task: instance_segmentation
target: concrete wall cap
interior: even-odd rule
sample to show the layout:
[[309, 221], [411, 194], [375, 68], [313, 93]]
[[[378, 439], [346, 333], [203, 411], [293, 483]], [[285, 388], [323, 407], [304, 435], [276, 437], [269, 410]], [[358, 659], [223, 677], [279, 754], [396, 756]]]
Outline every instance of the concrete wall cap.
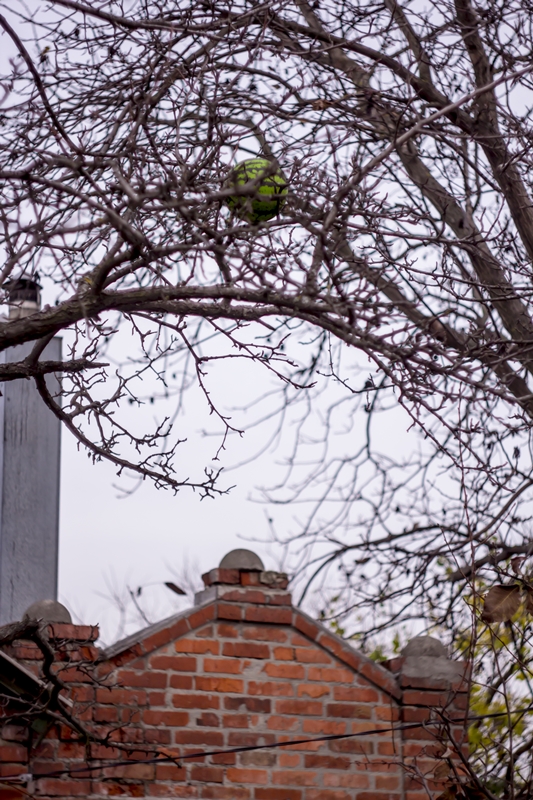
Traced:
[[255, 553], [247, 549], [234, 549], [225, 555], [219, 564], [219, 568], [224, 569], [253, 570], [264, 571], [264, 565], [260, 557]]
[[433, 637], [421, 635], [413, 638], [407, 644], [401, 651], [401, 655], [405, 657], [419, 657], [448, 658], [447, 648], [437, 639]]
[[32, 619], [42, 620], [46, 622], [55, 623], [61, 623], [72, 624], [71, 614], [65, 606], [57, 601], [50, 599], [38, 601], [30, 605], [24, 613], [23, 620]]
[[466, 663], [462, 661], [453, 661], [445, 657], [423, 656], [407, 656], [401, 668], [401, 675], [407, 678], [425, 678], [437, 681], [443, 680], [454, 683], [465, 678], [468, 667]]

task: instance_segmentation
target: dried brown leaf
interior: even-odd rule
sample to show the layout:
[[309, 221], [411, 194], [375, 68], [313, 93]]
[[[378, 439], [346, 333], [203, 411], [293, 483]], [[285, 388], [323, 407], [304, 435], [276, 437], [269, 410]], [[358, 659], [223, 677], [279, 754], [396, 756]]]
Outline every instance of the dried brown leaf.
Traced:
[[175, 593], [179, 595], [186, 595], [186, 593], [183, 589], [173, 582], [168, 581], [170, 582], [165, 582], [165, 586]]
[[533, 588], [529, 587], [525, 587], [525, 605], [527, 613], [533, 615]]
[[487, 795], [483, 792], [475, 785], [471, 783], [462, 787], [462, 789], [467, 800], [487, 800]]
[[435, 780], [439, 781], [447, 779], [450, 775], [451, 770], [449, 764], [443, 760], [435, 769], [433, 775]]
[[482, 615], [482, 621], [489, 623], [508, 621], [512, 618], [520, 606], [520, 587], [516, 585], [502, 586], [504, 585], [496, 585], [491, 588], [484, 599], [484, 607]]
[[521, 573], [521, 566], [524, 561], [525, 561], [525, 557], [516, 556], [511, 559], [511, 567], [514, 573], [517, 574]]

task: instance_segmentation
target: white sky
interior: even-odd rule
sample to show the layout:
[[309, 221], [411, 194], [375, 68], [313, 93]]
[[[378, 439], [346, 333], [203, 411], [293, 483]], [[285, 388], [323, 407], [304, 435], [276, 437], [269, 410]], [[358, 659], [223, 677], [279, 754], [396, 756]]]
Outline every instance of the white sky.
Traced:
[[[215, 567], [227, 552], [236, 547], [250, 547], [258, 552], [269, 569], [281, 568], [282, 548], [272, 548], [264, 542], [269, 538], [266, 507], [249, 499], [256, 486], [278, 482], [281, 472], [279, 467], [280, 451], [271, 451], [230, 474], [227, 482], [238, 484], [228, 496], [202, 501], [187, 488], [177, 495], [156, 489], [148, 481], [131, 496], [123, 498], [115, 486], [115, 471], [111, 465], [103, 463], [94, 465], [68, 432], [63, 429], [62, 452], [59, 576], [59, 598], [80, 622], [101, 625], [102, 639], [107, 643], [143, 624], [129, 601], [125, 628], [121, 626], [117, 603], [110, 595], [128, 600], [128, 588], [144, 587], [140, 601], [152, 620], [159, 619], [189, 603], [170, 592], [163, 584], [167, 579], [182, 584], [186, 577], [201, 589], [200, 573]], [[213, 377], [213, 385], [227, 409], [269, 389], [269, 381], [258, 376], [259, 368], [239, 367], [219, 370]], [[191, 443], [183, 448], [184, 468], [181, 473], [198, 478], [207, 453], [206, 447], [213, 448], [213, 441], [203, 441], [197, 434], [210, 423], [194, 398], [178, 422]], [[411, 422], [403, 412], [388, 412], [381, 422], [378, 436], [395, 450], [418, 446], [416, 433], [405, 434]], [[226, 465], [241, 462], [257, 451], [267, 434], [252, 430], [241, 439], [233, 437], [228, 448]], [[361, 409], [352, 429], [340, 439], [343, 453], [357, 448], [367, 421], [367, 415]], [[278, 507], [273, 515], [277, 529], [284, 534], [291, 530], [298, 508]], [[134, 413], [144, 416], [148, 425], [159, 411], [157, 405], [125, 411], [129, 417]], [[12, 44], [2, 35], [2, 59], [13, 54]], [[354, 380], [360, 388], [365, 378], [364, 374]], [[53, 302], [45, 287], [44, 302]], [[258, 538], [262, 543], [246, 542]]]

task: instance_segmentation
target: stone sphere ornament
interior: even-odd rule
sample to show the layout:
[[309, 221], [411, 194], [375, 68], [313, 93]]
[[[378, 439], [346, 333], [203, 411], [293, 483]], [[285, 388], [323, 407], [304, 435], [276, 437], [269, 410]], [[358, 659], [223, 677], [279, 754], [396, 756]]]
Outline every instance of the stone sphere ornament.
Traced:
[[254, 224], [272, 219], [277, 216], [285, 203], [288, 190], [287, 183], [280, 170], [273, 161], [265, 158], [257, 157], [244, 160], [235, 166], [228, 175], [224, 184], [225, 188], [240, 188], [253, 181], [255, 188], [255, 193], [230, 195], [226, 200], [226, 204], [235, 215]]

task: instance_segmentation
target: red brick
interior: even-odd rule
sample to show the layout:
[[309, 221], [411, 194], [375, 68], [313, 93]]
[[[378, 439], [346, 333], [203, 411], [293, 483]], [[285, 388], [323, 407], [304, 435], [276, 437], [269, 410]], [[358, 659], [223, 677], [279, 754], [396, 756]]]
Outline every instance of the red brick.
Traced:
[[166, 705], [166, 692], [158, 692], [152, 691], [148, 693], [148, 706], [151, 707], [158, 706], [162, 706]]
[[231, 678], [197, 676], [195, 679], [195, 685], [197, 690], [211, 692], [211, 691], [222, 692], [229, 692], [233, 693], [242, 692], [244, 688], [244, 683], [241, 679]]
[[234, 714], [232, 715], [224, 715], [223, 720], [223, 728], [249, 728], [249, 719], [247, 714]]
[[[83, 743], [75, 742], [59, 742], [56, 755], [58, 759], [80, 759], [84, 760], [86, 755], [86, 748]], [[102, 758], [114, 758], [116, 752], [115, 748], [102, 748], [107, 753]], [[2, 760], [6, 760], [6, 747], [1, 747], [0, 754]], [[91, 745], [91, 756], [98, 757], [93, 755], [93, 748]], [[50, 771], [50, 767], [48, 769], [42, 771]], [[35, 760], [32, 764], [35, 765]]]
[[192, 612], [188, 616], [188, 622], [191, 630], [192, 630], [216, 618], [215, 612], [215, 608], [212, 603]]
[[263, 713], [270, 713], [271, 709], [271, 701], [269, 698], [265, 698], [241, 696], [242, 697], [224, 697], [224, 707], [229, 710], [239, 710], [243, 705], [245, 709], [250, 712]]
[[191, 780], [196, 781], [214, 783], [223, 783], [224, 777], [224, 770], [218, 767], [202, 766], [196, 766], [196, 765], [191, 768]]
[[256, 800], [301, 800], [302, 796], [302, 791], [298, 789], [288, 789], [284, 788], [282, 789], [271, 787], [266, 788], [259, 788], [255, 789], [255, 796]]
[[309, 639], [315, 641], [323, 629], [313, 620], [306, 617], [299, 611], [295, 611], [293, 617], [293, 626], [302, 633]]
[[42, 779], [36, 780], [36, 786], [40, 795], [59, 796], [61, 797], [89, 795], [91, 791], [91, 786], [90, 781], [78, 779], [76, 780], [71, 780], [55, 778]]
[[194, 657], [161, 655], [153, 655], [150, 660], [150, 665], [153, 670], [167, 670], [183, 672], [195, 672], [197, 665], [197, 659]]
[[429, 709], [421, 708], [407, 707], [402, 709], [402, 715], [403, 721], [407, 723], [414, 722], [423, 722], [430, 719], [432, 713]]
[[286, 784], [290, 786], [313, 786], [317, 784], [317, 773], [307, 770], [298, 770], [293, 769], [289, 770], [272, 770], [272, 780], [274, 784], [281, 785]]
[[70, 698], [75, 702], [83, 703], [90, 702], [94, 701], [95, 695], [95, 691], [94, 686], [84, 685], [82, 686], [72, 686], [70, 693]]
[[301, 755], [291, 753], [283, 752], [279, 754], [279, 766], [283, 768], [284, 767], [301, 767]]
[[[351, 800], [352, 796], [351, 794], [341, 791], [318, 789], [309, 789], [306, 793], [306, 800]], [[360, 796], [358, 793], [357, 798], [359, 800]]]
[[289, 661], [295, 661], [295, 652], [294, 648], [290, 647], [275, 647], [273, 651], [273, 655], [276, 660]]
[[329, 655], [322, 650], [318, 649], [297, 647], [295, 650], [295, 656], [297, 661], [304, 663], [312, 663], [331, 664], [333, 660]]
[[248, 691], [250, 695], [284, 696], [294, 696], [294, 689], [292, 684], [287, 682], [270, 681], [268, 682], [259, 682], [249, 681], [248, 686]]
[[453, 697], [452, 693], [446, 692], [440, 693], [436, 692], [406, 689], [403, 694], [402, 700], [405, 705], [444, 706], [448, 705]]
[[377, 749], [378, 754], [381, 755], [394, 756], [398, 754], [398, 749], [394, 743], [395, 742], [386, 742], [380, 741], [382, 742], [378, 742]]
[[219, 651], [219, 645], [218, 641], [214, 640], [183, 639], [178, 641], [174, 645], [176, 652], [189, 653], [204, 654], [208, 652], [214, 655], [218, 655]]
[[220, 700], [217, 696], [200, 694], [193, 694], [189, 693], [185, 694], [181, 694], [175, 693], [172, 697], [172, 705], [177, 708], [200, 709], [219, 709]]
[[326, 685], [315, 683], [313, 684], [299, 684], [298, 686], [297, 693], [299, 697], [304, 696], [315, 698], [321, 697], [330, 693], [330, 688]]
[[376, 775], [375, 780], [375, 785], [376, 789], [380, 790], [381, 789], [385, 790], [400, 791], [401, 787], [401, 781], [400, 776], [390, 775]]
[[0, 757], [2, 762], [15, 762], [19, 761], [25, 763], [28, 757], [28, 753], [27, 748], [22, 745], [12, 744], [4, 744], [3, 741], [0, 745]]
[[200, 629], [195, 631], [194, 636], [198, 638], [212, 638], [216, 636], [215, 631], [215, 626], [211, 624]]
[[246, 608], [245, 615], [245, 620], [253, 622], [261, 622], [279, 624], [290, 624], [292, 620], [292, 609], [282, 607], [276, 608], [272, 608], [265, 606], [250, 606]]
[[14, 784], [9, 789], [7, 786], [1, 790], [2, 792], [2, 800], [27, 800], [28, 795], [26, 791], [21, 788], [17, 788]]
[[362, 738], [347, 739], [345, 740], [334, 741], [330, 743], [330, 749], [335, 752], [348, 753], [352, 753], [354, 754], [359, 753], [370, 754], [374, 752], [374, 743], [370, 741], [366, 740]]
[[353, 686], [334, 686], [334, 699], [338, 701], [343, 701], [363, 703], [370, 703], [377, 704], [379, 699], [378, 692], [372, 688], [365, 688]]
[[303, 732], [306, 733], [330, 735], [335, 735], [347, 733], [347, 722], [334, 721], [325, 719], [316, 720], [310, 719], [305, 719], [303, 722]]
[[206, 658], [204, 660], [204, 671], [214, 673], [238, 674], [242, 672], [243, 665], [241, 661], [237, 659], [223, 658]]
[[288, 606], [292, 613], [292, 594], [288, 592], [284, 592], [280, 591], [275, 593], [269, 593], [269, 598], [270, 604], [280, 606]]
[[[228, 591], [224, 591], [224, 600], [228, 602], [260, 604], [264, 604], [268, 601], [265, 592], [259, 589], [247, 588], [239, 588], [241, 587]], [[269, 598], [270, 601], [273, 598]]]
[[239, 632], [237, 628], [233, 626], [226, 623], [218, 623], [218, 636], [222, 638], [239, 638]]
[[307, 715], [318, 716], [322, 714], [323, 710], [323, 704], [317, 701], [297, 700], [290, 700], [285, 699], [276, 701], [276, 711], [281, 714], [286, 714]]
[[[122, 760], [118, 757], [123, 755], [119, 749], [94, 743], [90, 745], [90, 752], [91, 758], [98, 759], [117, 759]], [[61, 748], [66, 748], [75, 744], [76, 747], [82, 748], [84, 752], [80, 753], [79, 757], [85, 759], [86, 753], [86, 748], [84, 744], [80, 743], [62, 743], [58, 749], [58, 757], [73, 757], [66, 754], [68, 753]]]
[[166, 745], [171, 743], [171, 733], [169, 730], [161, 729], [152, 729], [148, 728], [143, 731], [144, 735], [144, 741], [147, 743], [154, 743]]
[[96, 703], [119, 705], [145, 705], [147, 701], [147, 695], [145, 691], [141, 690], [117, 689], [97, 689], [96, 694]]
[[304, 667], [298, 664], [288, 664], [290, 663], [281, 664], [267, 663], [264, 668], [264, 672], [271, 677], [276, 677], [290, 679], [303, 679], [305, 676], [305, 671]]
[[210, 800], [248, 800], [251, 796], [251, 789], [246, 787], [212, 785], [211, 785], [207, 785], [201, 788], [201, 797]]
[[248, 642], [225, 642], [223, 648], [223, 655], [228, 656], [241, 658], [262, 659], [270, 658], [270, 649], [268, 645]]
[[228, 585], [235, 584], [240, 584], [240, 571], [235, 569], [215, 568], [201, 576], [205, 586], [209, 586], [217, 584], [224, 584]]
[[234, 747], [247, 746], [271, 744], [275, 742], [277, 738], [272, 734], [259, 733], [251, 732], [231, 732], [228, 737], [228, 747]]
[[289, 716], [269, 715], [267, 722], [267, 727], [271, 730], [279, 730], [290, 731], [295, 730], [300, 726], [300, 721], [297, 717]]
[[215, 713], [209, 712], [205, 712], [198, 717], [196, 721], [197, 725], [209, 727], [220, 727], [220, 722], [219, 717]]
[[[61, 746], [61, 742], [53, 741], [45, 741], [40, 743], [34, 748], [32, 753], [33, 757], [39, 757], [45, 759], [53, 759], [56, 754], [56, 747]], [[5, 732], [5, 727], [2, 731]]]
[[[224, 743], [223, 734], [217, 731], [211, 731], [203, 730], [201, 731], [188, 729], [176, 731], [174, 735], [174, 740], [176, 744], [182, 744], [199, 746], [222, 747]], [[183, 727], [187, 724], [185, 723], [179, 727]]]
[[[392, 794], [381, 792], [374, 792], [362, 792], [357, 794], [357, 800], [400, 800], [400, 795], [396, 794], [397, 793]], [[427, 795], [425, 792], [422, 796], [427, 799]]]
[[333, 772], [329, 772], [324, 775], [324, 785], [330, 787], [334, 787], [366, 789], [370, 787], [370, 781], [367, 775], [358, 773], [350, 772], [347, 774], [341, 774]]
[[243, 615], [243, 610], [241, 606], [236, 604], [227, 603], [223, 603], [219, 602], [217, 605], [217, 618], [220, 619], [232, 620], [237, 621], [242, 619]]
[[187, 770], [172, 763], [165, 763], [163, 764], [156, 764], [155, 779], [158, 780], [165, 781], [182, 782], [187, 779]]
[[156, 672], [152, 670], [148, 670], [143, 672], [137, 672], [125, 670], [118, 670], [116, 677], [117, 683], [123, 686], [130, 687], [165, 688], [168, 680], [166, 672]]
[[187, 619], [182, 618], [174, 623], [169, 625], [169, 627], [159, 631], [142, 640], [143, 651], [146, 653], [152, 652], [154, 650], [167, 644], [186, 633], [190, 630]]
[[172, 688], [188, 690], [192, 689], [193, 683], [193, 677], [188, 675], [172, 674], [170, 676], [170, 685]]
[[308, 680], [312, 680], [328, 682], [340, 682], [345, 683], [352, 682], [354, 677], [353, 673], [347, 669], [339, 668], [308, 667]]
[[308, 639], [297, 633], [293, 633], [291, 636], [291, 644], [299, 647], [314, 648], [315, 646], [314, 642], [309, 641]]
[[176, 711], [150, 710], [143, 710], [143, 720], [145, 724], [157, 726], [162, 725], [176, 727], [183, 727], [187, 725], [189, 720], [189, 716], [188, 713]]
[[351, 768], [352, 762], [350, 758], [338, 756], [314, 754], [306, 754], [304, 760], [305, 767], [311, 769], [315, 768], [322, 769], [346, 770]]
[[266, 784], [268, 781], [268, 774], [267, 770], [234, 768], [227, 768], [226, 775], [227, 779], [233, 783], [252, 784]]
[[400, 716], [399, 708], [392, 706], [381, 706], [377, 705], [375, 709], [376, 718], [380, 720], [395, 721], [399, 720]]
[[259, 627], [251, 626], [245, 626], [242, 633], [244, 639], [249, 639], [261, 641], [283, 642], [287, 641], [287, 633], [281, 629], [264, 625]]
[[141, 780], [153, 780], [155, 776], [155, 764], [140, 764], [135, 764], [119, 766], [110, 766], [103, 769], [103, 776], [120, 779]]
[[261, 574], [258, 572], [240, 572], [240, 584], [243, 586], [256, 586], [261, 585], [259, 578]]
[[97, 640], [99, 636], [99, 630], [98, 626], [75, 625], [64, 623], [53, 623], [48, 626], [48, 631], [51, 638], [57, 640], [59, 639], [84, 642], [93, 642]]
[[360, 673], [378, 686], [397, 698], [401, 698], [401, 691], [394, 678], [381, 667], [375, 664], [369, 660], [365, 659], [360, 668]]
[[[8, 762], [4, 763], [0, 763], [0, 778], [15, 775], [19, 775], [27, 772], [27, 763], [23, 764], [19, 763], [13, 763]], [[1, 793], [0, 796], [1, 799]]]
[[[11, 724], [4, 724], [1, 729], [1, 734], [3, 739], [11, 742], [13, 741], [17, 742], [26, 741], [28, 738], [28, 732], [26, 727], [22, 725], [9, 723]], [[43, 746], [42, 743], [39, 747]]]
[[265, 750], [252, 751], [241, 753], [239, 756], [240, 766], [251, 766], [255, 767], [262, 766], [270, 767], [276, 764], [278, 759], [278, 753], [272, 749], [263, 749]]
[[93, 709], [93, 715], [94, 721], [99, 722], [114, 722], [118, 721], [118, 709], [113, 706], [100, 706]]
[[366, 719], [372, 719], [372, 706], [368, 705], [341, 703], [333, 703], [327, 705], [326, 712], [328, 716], [336, 717]]

